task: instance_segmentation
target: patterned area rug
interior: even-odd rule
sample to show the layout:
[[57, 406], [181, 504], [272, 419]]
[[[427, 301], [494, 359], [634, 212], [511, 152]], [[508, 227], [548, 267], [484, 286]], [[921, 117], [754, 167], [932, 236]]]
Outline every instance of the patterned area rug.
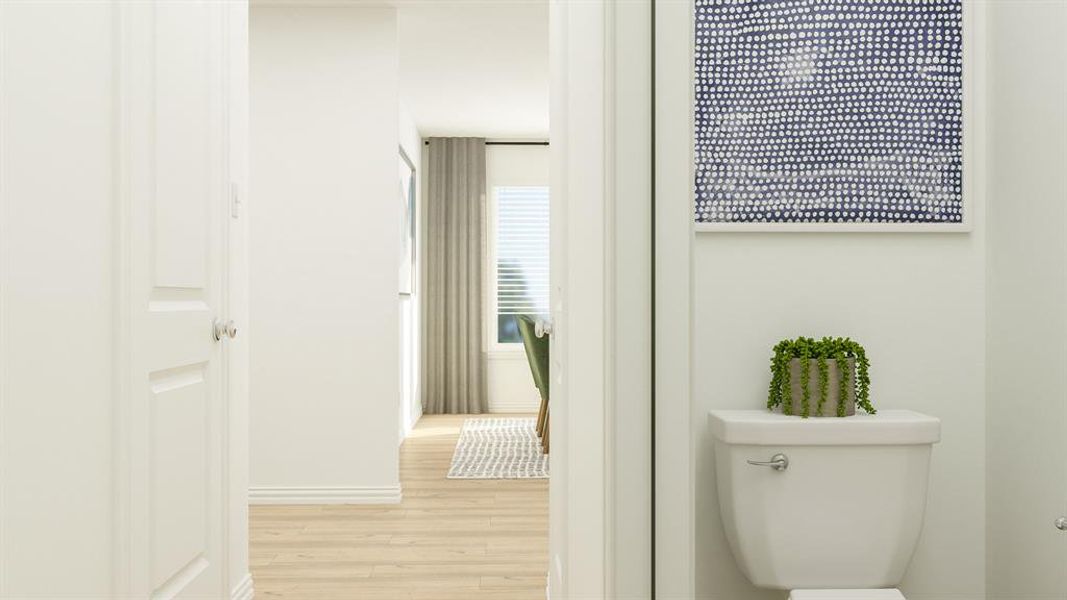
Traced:
[[542, 453], [540, 442], [536, 434], [536, 418], [478, 418], [466, 420], [458, 440], [447, 477], [451, 479], [539, 479], [548, 477], [548, 456]]

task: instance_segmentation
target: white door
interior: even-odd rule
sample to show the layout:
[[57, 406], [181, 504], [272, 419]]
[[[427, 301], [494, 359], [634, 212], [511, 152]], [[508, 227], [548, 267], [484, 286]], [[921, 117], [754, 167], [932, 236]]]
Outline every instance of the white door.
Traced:
[[127, 303], [123, 311], [130, 362], [124, 408], [126, 430], [119, 437], [128, 443], [128, 568], [124, 574], [131, 598], [226, 598], [224, 462], [226, 386], [223, 358], [227, 343], [214, 335], [213, 321], [224, 318], [226, 270], [225, 252], [229, 181], [226, 95], [227, 59], [225, 2], [165, 1], [125, 3], [119, 61], [123, 112], [124, 218], [118, 235], [125, 251], [120, 276], [125, 282]]
[[[1061, 403], [1059, 415], [1059, 422], [1061, 428], [1055, 455], [1060, 457], [1061, 468], [1058, 489], [1061, 512], [1057, 515], [1052, 515], [1055, 519], [1053, 523], [1060, 535], [1058, 555], [1054, 555], [1058, 560], [1058, 564], [1067, 566], [1067, 395], [1061, 395]], [[1060, 569], [1059, 574], [1059, 592], [1067, 599], [1067, 570]]]
[[[549, 413], [550, 469], [549, 492], [549, 569], [548, 594], [552, 597], [569, 598], [568, 580], [566, 571], [569, 555], [569, 492], [568, 453], [566, 436], [567, 412], [570, 406], [566, 378], [567, 327], [566, 323], [568, 259], [568, 215], [566, 202], [568, 179], [564, 118], [567, 101], [565, 86], [558, 84], [567, 79], [563, 49], [557, 39], [550, 44], [552, 67], [550, 138], [553, 144], [550, 148], [549, 239], [549, 296], [550, 318]], [[553, 32], [565, 31], [567, 7], [558, 3], [550, 3], [550, 16]]]

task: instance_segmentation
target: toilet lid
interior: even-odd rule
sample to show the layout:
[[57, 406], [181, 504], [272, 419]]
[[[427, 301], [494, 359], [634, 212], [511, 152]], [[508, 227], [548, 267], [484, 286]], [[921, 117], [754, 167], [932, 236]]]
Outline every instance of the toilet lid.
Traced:
[[790, 600], [906, 600], [898, 589], [862, 589], [856, 590], [834, 589], [826, 590], [793, 590], [790, 595]]

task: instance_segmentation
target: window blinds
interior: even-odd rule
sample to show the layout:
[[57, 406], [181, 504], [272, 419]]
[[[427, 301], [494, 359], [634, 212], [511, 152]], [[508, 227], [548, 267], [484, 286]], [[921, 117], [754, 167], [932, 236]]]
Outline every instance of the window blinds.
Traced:
[[495, 248], [496, 264], [496, 294], [498, 319], [503, 316], [524, 314], [543, 315], [548, 314], [549, 302], [549, 191], [547, 187], [498, 187], [493, 190], [496, 198]]

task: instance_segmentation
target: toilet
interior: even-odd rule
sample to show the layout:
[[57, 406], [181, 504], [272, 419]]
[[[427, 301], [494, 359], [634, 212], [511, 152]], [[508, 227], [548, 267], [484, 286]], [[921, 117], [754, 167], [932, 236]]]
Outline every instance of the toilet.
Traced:
[[709, 426], [714, 439], [717, 486], [724, 531], [741, 572], [757, 587], [790, 591], [790, 600], [905, 600], [896, 588], [905, 573], [921, 531], [926, 500], [932, 446], [940, 440], [940, 420], [913, 411], [891, 410], [842, 418], [801, 418], [760, 410], [722, 410], [709, 413]]

